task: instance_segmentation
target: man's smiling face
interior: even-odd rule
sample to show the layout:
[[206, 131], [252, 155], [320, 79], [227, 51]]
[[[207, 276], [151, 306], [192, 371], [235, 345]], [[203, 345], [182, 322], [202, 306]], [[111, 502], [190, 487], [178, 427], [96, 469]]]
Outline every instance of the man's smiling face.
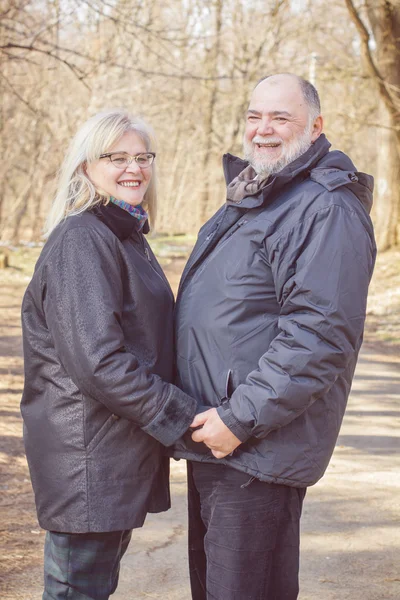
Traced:
[[269, 175], [279, 171], [306, 151], [319, 135], [322, 128], [322, 121], [321, 116], [314, 120], [310, 119], [310, 108], [305, 99], [298, 80], [293, 75], [278, 75], [268, 78], [257, 85], [253, 92], [247, 114], [244, 138], [244, 151], [245, 157], [252, 165], [256, 172], [262, 175]]

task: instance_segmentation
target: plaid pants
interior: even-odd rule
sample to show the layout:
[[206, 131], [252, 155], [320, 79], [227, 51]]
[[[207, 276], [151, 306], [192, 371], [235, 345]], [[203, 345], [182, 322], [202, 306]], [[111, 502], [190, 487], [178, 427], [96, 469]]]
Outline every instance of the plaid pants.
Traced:
[[73, 534], [53, 532], [47, 532], [45, 541], [44, 560], [44, 589], [43, 600], [108, 600], [109, 596], [116, 590], [119, 576], [120, 561], [129, 544], [131, 536], [131, 530], [100, 533]]

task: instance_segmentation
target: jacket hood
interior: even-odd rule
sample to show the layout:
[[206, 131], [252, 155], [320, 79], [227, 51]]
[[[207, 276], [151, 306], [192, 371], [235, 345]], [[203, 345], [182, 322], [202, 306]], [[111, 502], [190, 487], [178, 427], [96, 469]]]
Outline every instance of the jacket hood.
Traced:
[[[357, 197], [365, 209], [369, 213], [372, 206], [373, 177], [358, 171], [348, 156], [339, 151], [329, 151], [331, 144], [323, 133], [306, 152], [275, 175], [264, 189], [270, 191], [272, 187], [285, 185], [299, 175], [308, 176], [314, 181], [321, 184], [330, 191], [343, 186], [348, 187]], [[225, 154], [223, 158], [224, 175], [228, 185], [250, 163], [230, 154]]]
[[374, 185], [374, 180], [372, 176], [358, 171], [353, 163], [347, 155], [340, 151], [333, 151], [327, 153], [310, 172], [310, 178], [323, 186], [330, 191], [342, 186], [348, 187], [357, 197], [365, 209], [369, 214], [373, 201], [372, 196]]

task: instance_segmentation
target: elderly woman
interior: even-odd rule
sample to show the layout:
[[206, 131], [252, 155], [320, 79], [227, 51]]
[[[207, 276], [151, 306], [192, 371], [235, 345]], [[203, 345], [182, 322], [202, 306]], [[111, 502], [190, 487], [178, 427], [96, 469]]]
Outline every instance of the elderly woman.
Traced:
[[173, 334], [172, 327], [173, 295], [166, 279], [143, 234], [148, 233], [148, 215], [154, 220], [156, 197], [153, 147], [148, 125], [123, 110], [97, 114], [81, 128], [75, 137], [62, 167], [57, 194], [48, 219], [48, 237], [23, 300], [22, 313], [25, 372], [25, 385], [21, 408], [24, 421], [24, 441], [34, 490], [39, 523], [47, 531], [45, 545], [45, 587], [43, 599], [104, 600], [117, 588], [120, 560], [128, 545], [132, 529], [142, 526], [148, 512], [160, 512], [169, 509], [169, 464], [163, 453], [163, 445], [172, 445], [188, 428], [196, 411], [196, 402], [170, 383], [173, 378]]

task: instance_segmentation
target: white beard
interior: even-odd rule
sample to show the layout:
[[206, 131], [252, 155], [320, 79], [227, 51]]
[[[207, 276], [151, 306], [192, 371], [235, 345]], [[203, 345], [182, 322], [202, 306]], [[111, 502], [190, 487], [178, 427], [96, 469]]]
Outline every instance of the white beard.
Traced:
[[[244, 139], [243, 143], [244, 155], [245, 159], [249, 162], [257, 174], [266, 177], [278, 173], [289, 164], [306, 152], [310, 147], [312, 143], [312, 131], [311, 127], [307, 127], [304, 131], [301, 136], [295, 138], [289, 142], [283, 142], [278, 138], [255, 136], [251, 143]], [[275, 142], [282, 142], [282, 152], [278, 159], [274, 160], [254, 156], [254, 147], [256, 142], [260, 143]]]

